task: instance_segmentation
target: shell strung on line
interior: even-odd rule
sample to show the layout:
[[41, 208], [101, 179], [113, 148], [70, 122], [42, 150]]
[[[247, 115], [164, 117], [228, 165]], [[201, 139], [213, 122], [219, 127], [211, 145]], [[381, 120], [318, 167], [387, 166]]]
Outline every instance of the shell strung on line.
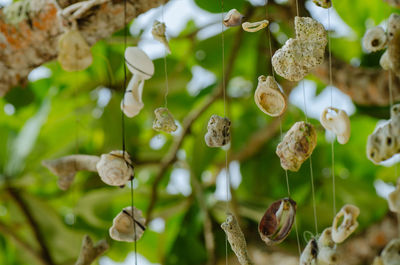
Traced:
[[363, 46], [367, 51], [371, 52], [375, 52], [381, 50], [385, 48], [388, 40], [385, 32], [383, 28], [379, 26], [377, 26], [367, 30], [363, 38]]
[[251, 22], [244, 22], [242, 25], [243, 30], [247, 31], [248, 32], [256, 32], [265, 28], [268, 26], [269, 22], [268, 20], [261, 20], [263, 21]]
[[126, 151], [123, 156], [123, 151], [112, 151], [108, 154], [102, 154], [100, 160], [96, 166], [99, 175], [102, 181], [107, 184], [113, 186], [124, 186], [133, 176], [133, 168], [131, 160], [129, 155]]
[[227, 118], [223, 118], [217, 115], [212, 115], [209, 120], [207, 127], [207, 132], [205, 136], [205, 141], [208, 147], [221, 147], [229, 143], [230, 141], [230, 129], [231, 121]]
[[145, 230], [145, 219], [143, 216], [141, 211], [134, 207], [133, 208], [133, 216], [132, 213], [132, 207], [129, 206], [124, 208], [113, 220], [113, 224], [109, 231], [110, 237], [115, 240], [119, 241], [132, 242], [139, 240], [142, 236]]
[[90, 48], [86, 41], [78, 30], [74, 29], [70, 29], [63, 34], [60, 38], [58, 44], [58, 60], [62, 68], [67, 71], [80, 71], [85, 69], [91, 65], [93, 60]]
[[231, 27], [238, 26], [242, 23], [243, 15], [235, 9], [231, 9], [225, 16], [223, 22], [223, 24], [227, 27]]
[[176, 131], [178, 127], [175, 123], [175, 121], [172, 114], [167, 108], [162, 107], [158, 108], [154, 111], [155, 117], [155, 118], [153, 122], [153, 129], [157, 131], [162, 131], [168, 133], [170, 133]]
[[330, 8], [332, 5], [332, 1], [330, 0], [313, 0], [314, 3], [318, 6], [324, 8]]
[[309, 241], [307, 245], [303, 251], [300, 258], [300, 265], [333, 265], [338, 264], [338, 254], [336, 250], [336, 245], [332, 239], [332, 229], [329, 227], [324, 230], [318, 239], [317, 238], [313, 238]]
[[302, 121], [300, 122], [296, 122], [286, 134], [281, 143], [277, 147], [276, 153], [280, 158], [281, 165], [283, 169], [294, 171], [298, 171], [305, 160], [309, 158], [313, 151], [316, 145], [317, 141], [317, 135], [314, 126], [308, 123]]
[[314, 238], [312, 238], [307, 244], [302, 253], [300, 257], [300, 265], [317, 265], [318, 248], [318, 244], [316, 239]]
[[272, 203], [266, 211], [259, 224], [258, 228], [261, 239], [268, 245], [273, 245], [281, 243], [289, 234], [292, 228], [295, 219], [296, 211], [296, 202], [289, 198], [285, 198]]
[[373, 163], [377, 164], [392, 157], [392, 156], [400, 152], [400, 104], [395, 104], [391, 109], [391, 119], [384, 125], [376, 128], [372, 134], [368, 136], [367, 147], [367, 156]]
[[153, 76], [154, 72], [154, 65], [152, 61], [144, 51], [137, 47], [128, 47], [125, 51], [125, 61], [128, 69], [133, 75], [137, 77], [138, 81], [137, 82], [141, 80], [147, 80], [151, 78]]
[[262, 75], [258, 79], [258, 85], [255, 92], [254, 97], [255, 102], [258, 107], [266, 114], [273, 117], [279, 116], [283, 114], [287, 107], [287, 100], [285, 96], [279, 89], [278, 83], [275, 81], [274, 77], [270, 76], [266, 77]]
[[400, 185], [397, 185], [396, 189], [392, 192], [390, 193], [388, 197], [388, 201], [389, 209], [394, 212], [399, 213], [400, 213]]
[[332, 107], [326, 107], [321, 114], [320, 121], [322, 125], [325, 129], [330, 131], [334, 133], [337, 137], [338, 142], [341, 144], [346, 144], [350, 138], [351, 130], [350, 120], [346, 112], [343, 110]]
[[228, 212], [227, 217], [225, 222], [221, 224], [221, 228], [223, 229], [227, 236], [228, 241], [230, 244], [233, 251], [236, 255], [241, 265], [249, 265], [251, 264], [249, 256], [248, 257], [247, 246], [246, 241], [243, 233], [234, 215], [233, 215], [229, 213]]
[[[344, 205], [334, 218], [332, 226], [332, 238], [335, 243], [341, 243], [346, 239], [357, 229], [358, 225], [357, 218], [360, 212], [359, 208], [353, 205], [347, 204], [348, 205]], [[339, 221], [340, 221], [343, 216], [343, 220], [339, 226]]]
[[276, 51], [272, 58], [272, 64], [276, 72], [281, 76], [290, 81], [298, 81], [303, 79], [310, 71], [323, 62], [324, 58], [325, 47], [327, 43], [327, 34], [322, 24], [311, 18], [307, 17], [299, 17], [295, 16], [295, 22], [296, 38], [290, 38], [281, 49]]
[[134, 87], [134, 82], [136, 81], [132, 77], [125, 92], [124, 97], [121, 101], [121, 109], [127, 117], [131, 118], [139, 114], [141, 110], [144, 106], [144, 104], [142, 100], [142, 95], [143, 91], [144, 83], [142, 80], [137, 87]]
[[152, 30], [151, 32], [154, 39], [158, 41], [164, 45], [168, 53], [172, 53], [171, 52], [168, 40], [166, 36], [166, 27], [165, 23], [155, 20], [153, 24]]

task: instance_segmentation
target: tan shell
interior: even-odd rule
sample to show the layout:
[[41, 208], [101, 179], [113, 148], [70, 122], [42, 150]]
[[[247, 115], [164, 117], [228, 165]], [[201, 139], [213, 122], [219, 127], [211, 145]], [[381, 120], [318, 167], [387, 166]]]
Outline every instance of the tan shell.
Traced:
[[317, 262], [317, 256], [319, 251], [318, 246], [317, 240], [314, 238], [312, 238], [307, 244], [302, 253], [300, 257], [300, 265], [318, 265]]
[[233, 251], [236, 255], [241, 265], [250, 265], [251, 263], [249, 256], [248, 257], [247, 246], [246, 241], [243, 233], [241, 230], [239, 225], [234, 215], [233, 215], [229, 213], [228, 212], [227, 217], [225, 222], [221, 224], [221, 228], [223, 229], [227, 236], [228, 241], [230, 244]]
[[100, 160], [96, 166], [99, 175], [102, 181], [107, 184], [113, 186], [124, 186], [133, 176], [133, 167], [128, 153], [126, 151], [123, 157], [123, 151], [113, 151], [108, 154], [102, 154]]
[[383, 126], [376, 128], [372, 134], [368, 136], [367, 147], [367, 156], [370, 160], [376, 164], [388, 159], [399, 152], [400, 146], [400, 104], [395, 104], [391, 109], [391, 118], [388, 123]]
[[382, 55], [379, 62], [381, 66], [384, 70], [390, 70], [392, 66], [391, 65], [391, 60], [390, 62], [388, 51], [386, 50]]
[[381, 50], [385, 48], [388, 40], [385, 32], [383, 28], [379, 26], [377, 26], [367, 30], [363, 38], [363, 46], [367, 51], [374, 52]]
[[393, 239], [386, 245], [381, 254], [381, 258], [384, 265], [399, 265], [400, 263], [400, 239], [396, 238], [398, 239]]
[[398, 184], [396, 188], [393, 192], [390, 193], [388, 197], [388, 201], [389, 209], [394, 212], [399, 213], [400, 213], [400, 187]]
[[151, 32], [154, 39], [162, 43], [165, 47], [168, 53], [171, 53], [170, 47], [166, 36], [166, 27], [165, 23], [155, 20], [153, 24], [152, 30]]
[[242, 21], [243, 15], [239, 13], [236, 9], [231, 9], [225, 16], [223, 22], [223, 24], [227, 27], [232, 27], [240, 25]]
[[[332, 226], [332, 238], [335, 243], [341, 243], [346, 239], [357, 229], [358, 225], [357, 218], [360, 212], [359, 208], [353, 205], [347, 204], [342, 207], [342, 208], [335, 217]], [[343, 220], [339, 227], [338, 225], [338, 221], [339, 222], [343, 216]]]
[[229, 119], [227, 118], [223, 118], [217, 115], [212, 115], [209, 120], [207, 128], [207, 132], [205, 136], [205, 141], [208, 147], [221, 147], [229, 143], [230, 141], [230, 127], [231, 123]]
[[350, 138], [351, 130], [350, 120], [346, 112], [343, 110], [332, 107], [326, 107], [321, 114], [320, 121], [322, 125], [325, 129], [330, 131], [336, 134], [338, 142], [341, 144], [346, 144]]
[[291, 81], [298, 81], [303, 79], [310, 71], [323, 62], [324, 58], [325, 47], [327, 43], [327, 34], [322, 24], [311, 18], [307, 17], [295, 17], [295, 22], [296, 38], [287, 40], [284, 46], [280, 49], [276, 51], [272, 58], [272, 64], [276, 72], [283, 77]]
[[285, 198], [272, 203], [270, 207], [266, 211], [259, 224], [258, 228], [261, 239], [268, 245], [273, 245], [281, 243], [289, 234], [292, 228], [295, 219], [296, 211], [296, 202], [289, 198]]
[[314, 3], [318, 6], [324, 8], [330, 8], [332, 5], [332, 1], [330, 0], [313, 0]]
[[268, 20], [261, 20], [263, 21], [251, 22], [246, 22], [242, 24], [243, 31], [244, 30], [248, 32], [256, 32], [262, 29], [263, 29], [268, 26], [269, 22]]
[[125, 207], [113, 220], [113, 224], [109, 231], [110, 237], [115, 240], [119, 241], [132, 242], [139, 240], [142, 236], [145, 230], [145, 219], [143, 216], [141, 211], [134, 207], [133, 208], [133, 216], [132, 213], [132, 207]]
[[280, 158], [281, 165], [283, 169], [294, 171], [298, 171], [303, 163], [312, 153], [316, 145], [317, 141], [317, 136], [315, 128], [310, 124], [302, 121], [300, 122], [296, 122], [286, 134], [281, 143], [277, 147], [276, 153]]
[[287, 100], [285, 96], [279, 89], [278, 83], [275, 81], [274, 77], [270, 76], [266, 77], [262, 75], [258, 79], [258, 85], [254, 95], [254, 99], [256, 104], [260, 109], [262, 111], [266, 114], [273, 117], [279, 116], [283, 114], [286, 109], [287, 105]]
[[153, 129], [157, 131], [163, 131], [167, 133], [170, 133], [176, 131], [178, 127], [177, 126], [174, 119], [172, 114], [171, 113], [167, 108], [161, 107], [162, 108], [157, 108], [154, 112], [155, 116], [155, 120], [153, 122]]
[[79, 30], [70, 29], [61, 36], [59, 40], [58, 47], [58, 60], [62, 68], [67, 71], [80, 71], [85, 69], [91, 65], [93, 60], [90, 48], [86, 41], [82, 36]]

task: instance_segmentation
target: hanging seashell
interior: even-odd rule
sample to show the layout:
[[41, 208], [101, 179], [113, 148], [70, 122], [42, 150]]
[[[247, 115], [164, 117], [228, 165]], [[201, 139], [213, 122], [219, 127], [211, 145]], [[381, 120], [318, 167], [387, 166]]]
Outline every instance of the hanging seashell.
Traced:
[[227, 118], [223, 118], [217, 115], [212, 115], [208, 123], [207, 130], [207, 132], [205, 136], [205, 141], [208, 147], [221, 147], [229, 143], [230, 141], [230, 127], [231, 123], [229, 119]]
[[287, 101], [285, 96], [279, 89], [278, 83], [275, 81], [274, 77], [270, 76], [266, 77], [262, 75], [258, 79], [258, 85], [254, 95], [254, 99], [258, 107], [266, 114], [273, 117], [279, 116], [283, 114], [286, 109], [287, 105]]
[[392, 157], [395, 154], [399, 153], [400, 147], [400, 104], [395, 104], [391, 109], [391, 119], [384, 125], [375, 129], [375, 130], [372, 134], [368, 136], [367, 147], [367, 156], [373, 163], [377, 164]]
[[263, 29], [268, 26], [269, 22], [268, 20], [261, 20], [263, 21], [253, 22], [246, 22], [242, 24], [243, 31], [244, 30], [248, 32], [256, 32]]
[[307, 17], [299, 17], [295, 16], [295, 21], [296, 39], [290, 38], [281, 49], [276, 51], [272, 58], [272, 64], [276, 72], [283, 77], [291, 81], [298, 81], [304, 78], [310, 71], [323, 62], [325, 49], [327, 42], [327, 34], [322, 24], [311, 18]]
[[113, 186], [124, 186], [133, 176], [133, 168], [131, 160], [129, 155], [126, 151], [124, 156], [122, 151], [112, 151], [108, 154], [102, 154], [100, 160], [97, 164], [96, 167], [99, 175], [102, 181], [107, 184]]
[[222, 223], [221, 227], [227, 235], [227, 239], [230, 244], [233, 251], [236, 255], [241, 265], [251, 265], [252, 263], [248, 255], [246, 241], [243, 232], [242, 232], [238, 223], [234, 215], [233, 215], [229, 213], [227, 215], [226, 222]]
[[223, 21], [223, 24], [227, 27], [232, 27], [240, 25], [242, 21], [243, 17], [236, 9], [231, 9], [226, 15]]
[[319, 250], [318, 248], [318, 244], [315, 238], [312, 238], [307, 244], [302, 253], [300, 257], [300, 265], [318, 265], [317, 262], [317, 258]]
[[105, 240], [103, 240], [99, 241], [96, 245], [94, 245], [92, 240], [89, 235], [85, 235], [83, 239], [80, 253], [78, 259], [75, 264], [76, 265], [88, 265], [92, 264], [95, 260], [96, 259], [108, 250], [109, 246]]
[[281, 243], [289, 234], [292, 228], [295, 219], [296, 211], [296, 202], [289, 198], [285, 198], [272, 203], [270, 207], [266, 211], [259, 224], [259, 228], [258, 228], [261, 239], [268, 245], [273, 245]]
[[326, 107], [322, 113], [320, 119], [321, 124], [325, 129], [334, 133], [337, 137], [338, 142], [341, 144], [345, 144], [348, 142], [351, 133], [350, 120], [346, 112], [343, 110], [332, 107]]
[[132, 242], [139, 240], [142, 236], [145, 230], [145, 219], [143, 216], [141, 211], [134, 207], [132, 213], [132, 207], [125, 207], [113, 220], [113, 224], [109, 231], [110, 237], [115, 240], [119, 241]]
[[379, 62], [381, 66], [384, 70], [390, 70], [392, 66], [391, 65], [391, 60], [390, 62], [388, 51], [386, 50], [382, 55]]
[[[360, 212], [359, 208], [353, 205], [347, 204], [342, 207], [342, 208], [335, 217], [332, 226], [332, 238], [335, 243], [341, 243], [346, 239], [357, 229], [358, 225], [357, 218]], [[343, 220], [339, 227], [338, 225], [338, 221], [339, 222], [343, 216]]]
[[154, 39], [158, 41], [164, 45], [168, 53], [172, 53], [171, 52], [168, 41], [166, 35], [166, 27], [165, 23], [155, 20], [153, 24], [152, 30], [151, 32]]
[[379, 26], [377, 26], [367, 30], [363, 38], [363, 46], [367, 51], [371, 52], [375, 52], [381, 50], [385, 48], [388, 40], [385, 32], [383, 28]]
[[314, 3], [318, 6], [324, 8], [330, 8], [332, 5], [332, 1], [330, 0], [313, 0]]
[[316, 145], [317, 141], [317, 136], [315, 128], [311, 124], [304, 122], [296, 122], [286, 134], [281, 143], [277, 147], [276, 153], [280, 158], [281, 165], [283, 169], [294, 171], [298, 171], [303, 163], [312, 153]]
[[393, 212], [400, 213], [400, 187], [398, 184], [396, 188], [393, 192], [390, 193], [388, 197], [388, 201], [389, 209]]
[[381, 254], [381, 260], [384, 265], [399, 265], [400, 263], [400, 239], [396, 238], [398, 239], [393, 239], [386, 245]]
[[332, 238], [332, 228], [330, 227], [324, 230], [318, 240], [318, 247], [317, 264], [320, 265], [332, 265], [337, 264], [338, 256], [335, 243]]
[[153, 129], [157, 131], [163, 131], [167, 133], [170, 133], [176, 131], [178, 127], [175, 123], [173, 116], [170, 111], [166, 108], [160, 107], [162, 108], [158, 108], [154, 111], [155, 117], [155, 119], [153, 123]]
[[91, 65], [93, 60], [90, 48], [86, 41], [82, 36], [79, 30], [74, 29], [70, 29], [61, 36], [59, 40], [58, 47], [58, 60], [62, 68], [67, 71], [80, 71], [85, 69]]

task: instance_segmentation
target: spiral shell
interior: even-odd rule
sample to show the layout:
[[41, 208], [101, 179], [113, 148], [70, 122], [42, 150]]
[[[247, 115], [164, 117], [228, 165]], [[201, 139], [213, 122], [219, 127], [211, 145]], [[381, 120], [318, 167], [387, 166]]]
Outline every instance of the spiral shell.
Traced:
[[115, 240], [119, 241], [132, 242], [139, 240], [142, 236], [145, 230], [145, 219], [143, 216], [141, 211], [134, 207], [133, 208], [133, 216], [132, 213], [132, 207], [125, 207], [113, 220], [113, 224], [109, 231], [110, 237]]
[[109, 185], [114, 186], [122, 186], [126, 184], [130, 180], [133, 175], [133, 167], [128, 153], [126, 151], [123, 157], [123, 151], [113, 151], [108, 154], [102, 154], [100, 160], [96, 166], [99, 175], [102, 181]]

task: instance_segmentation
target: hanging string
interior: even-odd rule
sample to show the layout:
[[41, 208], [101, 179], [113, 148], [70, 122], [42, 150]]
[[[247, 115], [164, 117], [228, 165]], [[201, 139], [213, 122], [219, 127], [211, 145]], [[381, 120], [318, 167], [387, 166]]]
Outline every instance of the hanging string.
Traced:
[[[165, 93], [164, 98], [165, 108], [167, 108], [167, 98], [169, 91], [168, 79], [167, 68], [167, 51], [168, 50], [164, 49], [164, 62], [165, 80]], [[164, 6], [166, 5], [162, 5], [162, 23], [165, 23], [164, 14]]]

